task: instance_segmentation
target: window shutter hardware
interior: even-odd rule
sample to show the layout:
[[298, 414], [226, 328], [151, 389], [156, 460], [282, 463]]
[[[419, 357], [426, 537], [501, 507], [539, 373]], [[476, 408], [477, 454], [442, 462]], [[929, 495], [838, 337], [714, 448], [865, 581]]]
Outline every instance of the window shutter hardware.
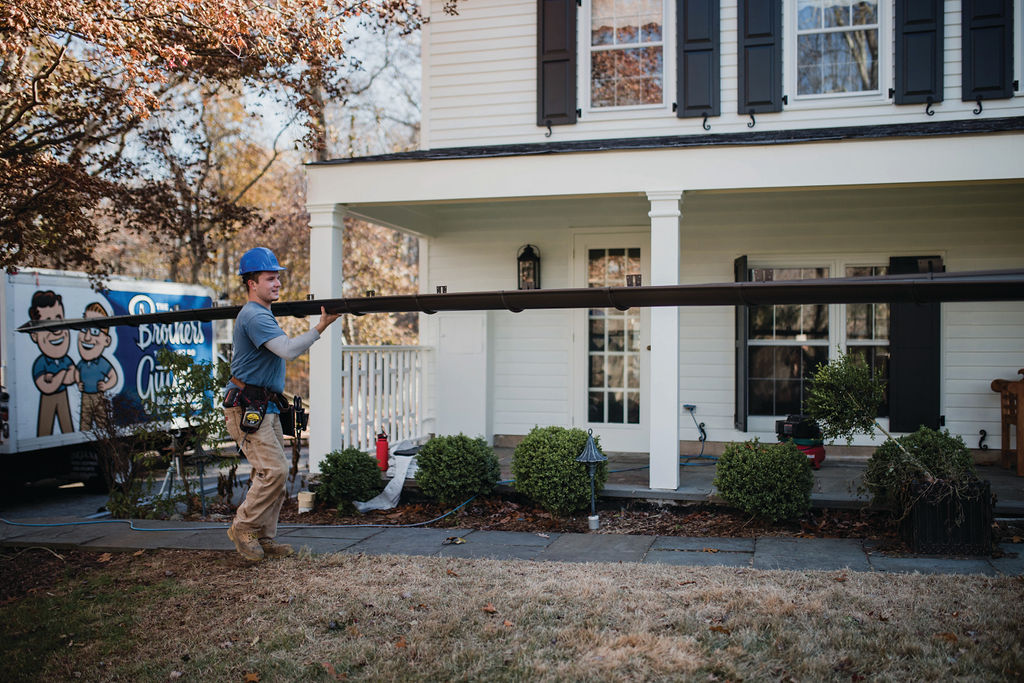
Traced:
[[581, 109], [577, 107], [576, 112], [577, 118], [582, 118], [581, 115]]
[[1019, 82], [1018, 80], [1014, 80], [1012, 84], [1013, 85], [1013, 89], [1015, 92], [1019, 91]]
[[783, 105], [788, 105], [788, 95], [783, 95], [781, 100]]
[[678, 104], [677, 102], [673, 102], [672, 105], [672, 112], [677, 112], [678, 108]]
[[893, 88], [889, 88], [888, 91], [888, 99], [893, 99], [895, 94], [895, 89]]
[[982, 100], [982, 96], [979, 95], [976, 100], [977, 108], [971, 111], [975, 115], [980, 115], [983, 110]]
[[547, 119], [545, 122], [546, 128], [547, 126], [547, 131], [544, 136], [547, 137], [551, 137], [553, 133], [552, 127], [552, 123], [550, 119]]
[[706, 131], [710, 131], [711, 127], [708, 122], [709, 114], [705, 113], [703, 117], [702, 128]]
[[925, 110], [925, 114], [928, 116], [932, 116], [936, 113], [931, 108], [934, 103], [934, 99], [932, 96], [928, 96], [926, 105]]
[[747, 124], [747, 128], [753, 128], [756, 124], [755, 113], [754, 109], [749, 109], [749, 115], [751, 120]]

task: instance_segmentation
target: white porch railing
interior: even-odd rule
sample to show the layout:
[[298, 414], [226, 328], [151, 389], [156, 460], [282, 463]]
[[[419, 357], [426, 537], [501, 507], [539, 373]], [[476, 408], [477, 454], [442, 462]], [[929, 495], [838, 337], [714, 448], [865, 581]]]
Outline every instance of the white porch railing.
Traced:
[[342, 388], [342, 443], [345, 448], [351, 446], [374, 454], [376, 435], [381, 428], [387, 433], [391, 444], [407, 439], [416, 439], [422, 435], [423, 406], [423, 359], [426, 348], [417, 346], [342, 346]]

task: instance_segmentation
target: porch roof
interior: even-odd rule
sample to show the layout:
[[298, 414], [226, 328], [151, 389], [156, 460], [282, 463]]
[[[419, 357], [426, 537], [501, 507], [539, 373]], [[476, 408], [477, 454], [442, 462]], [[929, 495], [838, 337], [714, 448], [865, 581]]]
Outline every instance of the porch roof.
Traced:
[[459, 226], [510, 228], [563, 213], [567, 224], [582, 227], [649, 224], [649, 192], [685, 191], [684, 217], [692, 212], [694, 195], [717, 196], [722, 200], [777, 204], [779, 191], [869, 191], [890, 188], [930, 188], [929, 194], [940, 197], [947, 187], [975, 184], [990, 187], [1008, 183], [1018, 191], [1024, 175], [1024, 119], [1013, 119], [1015, 128], [1001, 132], [848, 139], [837, 145], [837, 138], [782, 145], [766, 142], [720, 146], [637, 147], [576, 149], [571, 153], [518, 153], [491, 149], [487, 154], [444, 157], [445, 149], [308, 165], [307, 205], [312, 213], [340, 207], [353, 216], [420, 236], [436, 236]]

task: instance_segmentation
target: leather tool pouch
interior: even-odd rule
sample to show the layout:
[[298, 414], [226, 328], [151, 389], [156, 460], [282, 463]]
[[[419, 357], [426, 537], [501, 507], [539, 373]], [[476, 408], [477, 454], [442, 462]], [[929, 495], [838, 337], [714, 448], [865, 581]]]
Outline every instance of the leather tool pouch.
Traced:
[[240, 430], [246, 433], [255, 433], [261, 426], [266, 413], [268, 401], [267, 391], [261, 387], [248, 386], [241, 391], [240, 401], [243, 409], [240, 421]]
[[283, 395], [275, 393], [273, 396], [275, 404], [278, 406], [280, 413], [280, 419], [283, 435], [295, 437], [294, 412], [294, 407], [285, 399]]
[[230, 387], [225, 397], [222, 406], [226, 408], [236, 407], [239, 403], [239, 396], [240, 390], [236, 387]]

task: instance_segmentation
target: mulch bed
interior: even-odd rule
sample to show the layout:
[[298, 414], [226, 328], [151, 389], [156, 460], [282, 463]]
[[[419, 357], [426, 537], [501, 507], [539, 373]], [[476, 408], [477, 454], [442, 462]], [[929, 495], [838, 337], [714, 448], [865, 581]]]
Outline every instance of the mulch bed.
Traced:
[[[798, 521], [772, 523], [751, 518], [740, 511], [704, 503], [659, 506], [640, 502], [618, 503], [603, 501], [598, 510], [600, 517], [600, 533], [673, 536], [728, 537], [778, 536], [869, 539], [899, 543], [897, 527], [888, 513], [864, 510], [814, 510]], [[498, 495], [474, 500], [464, 507], [439, 520], [452, 509], [432, 501], [412, 499], [391, 510], [359, 514], [344, 514], [325, 506], [318, 506], [311, 512], [299, 514], [295, 499], [287, 500], [280, 516], [281, 523], [318, 525], [377, 524], [398, 526], [430, 522], [429, 527], [529, 532], [534, 533], [582, 533], [588, 531], [587, 512], [567, 517], [556, 516], [526, 502]]]

